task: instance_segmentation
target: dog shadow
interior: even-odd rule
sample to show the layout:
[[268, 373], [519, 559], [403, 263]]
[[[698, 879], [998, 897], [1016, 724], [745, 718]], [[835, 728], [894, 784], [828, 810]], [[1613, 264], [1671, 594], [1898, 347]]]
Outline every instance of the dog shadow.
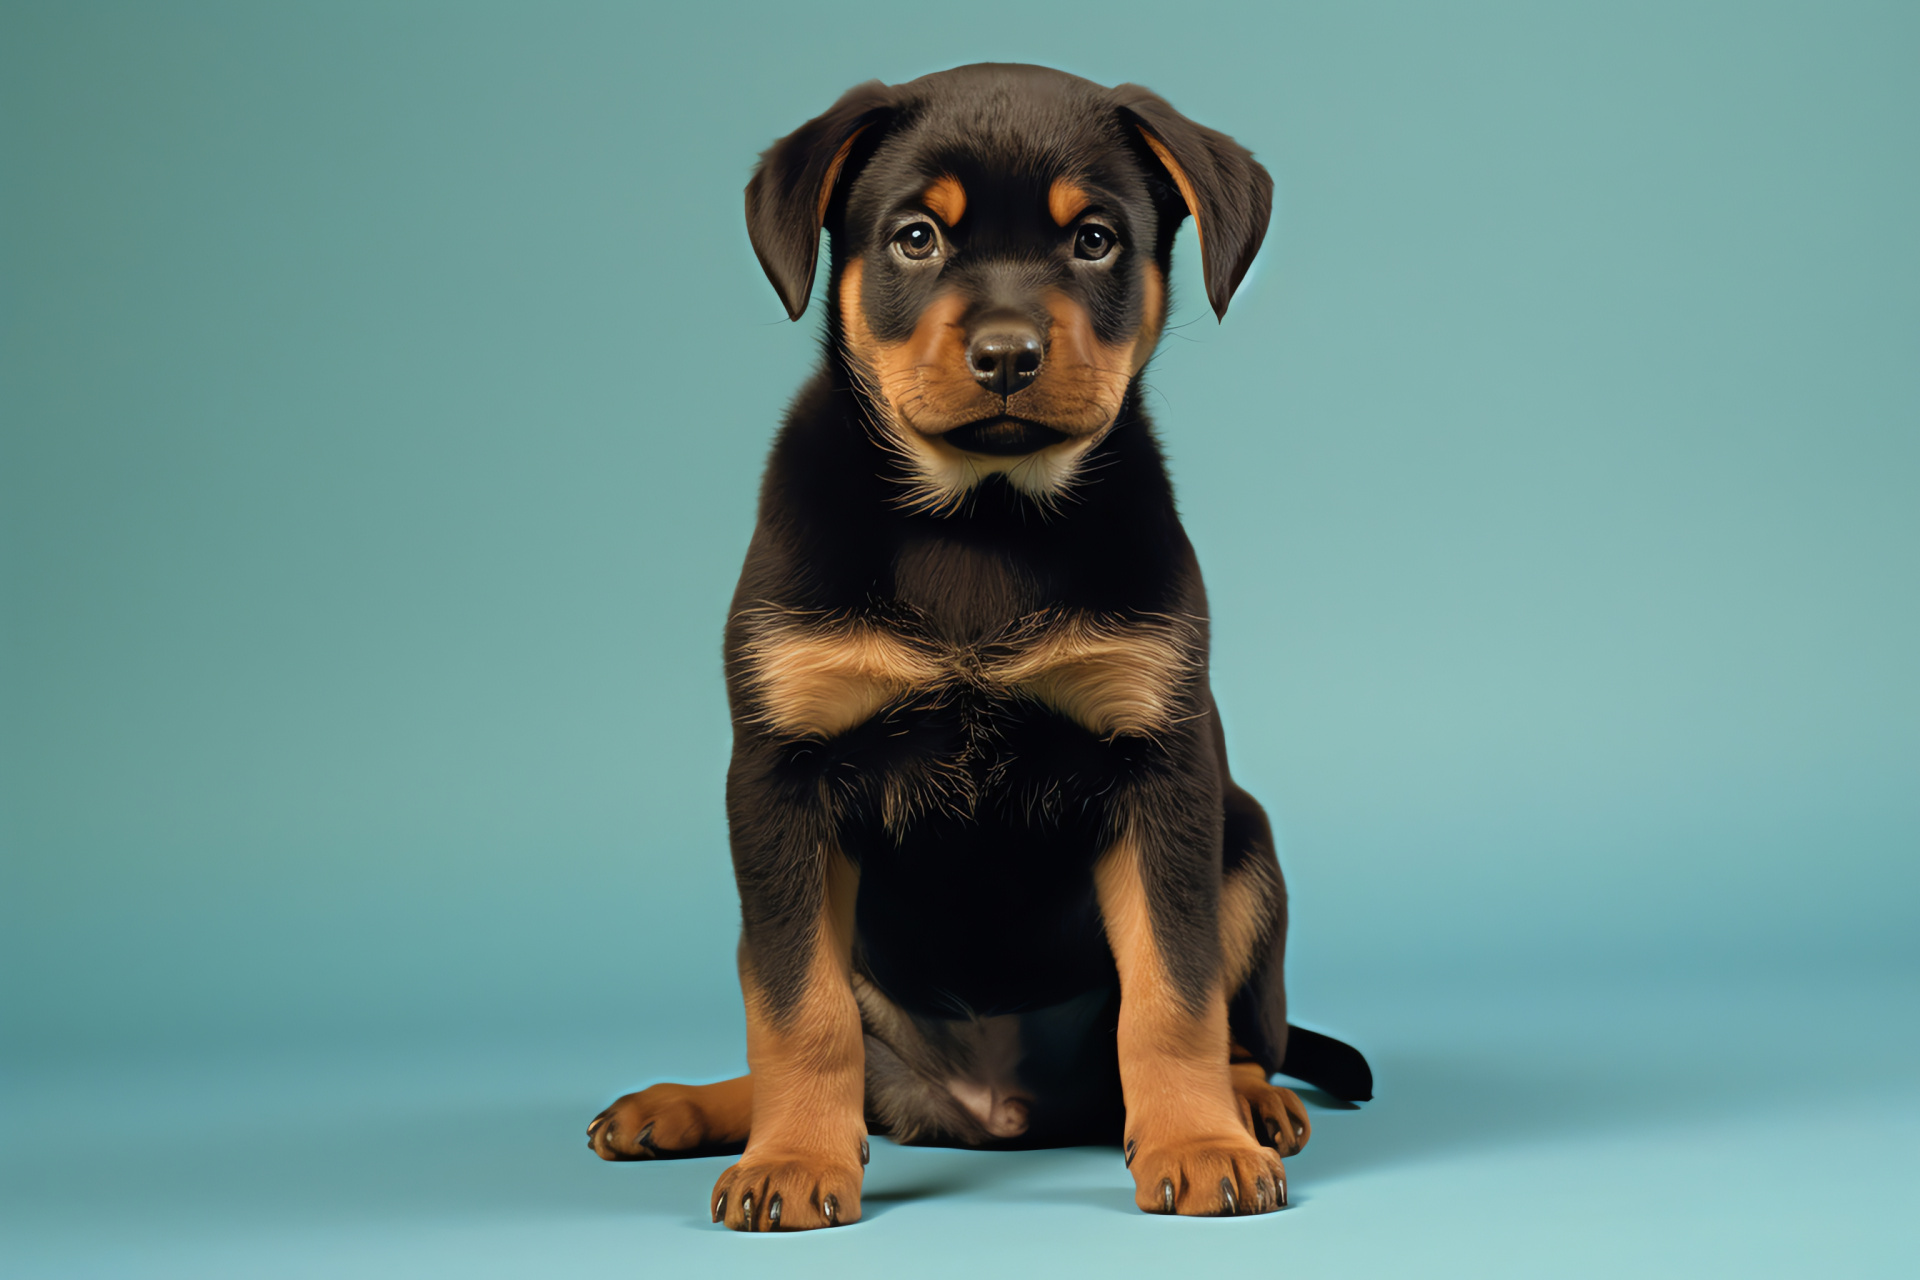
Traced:
[[[1287, 1161], [1298, 1187], [1293, 1203], [1305, 1203], [1309, 1186], [1505, 1148], [1521, 1148], [1691, 1123], [1787, 1103], [1793, 1096], [1793, 1081], [1778, 1073], [1739, 1069], [1710, 1057], [1685, 1055], [1663, 1060], [1597, 1053], [1587, 1056], [1543, 1052], [1538, 1058], [1503, 1060], [1491, 1052], [1462, 1051], [1458, 1053], [1376, 1054], [1377, 1100], [1350, 1104], [1309, 1086], [1293, 1085], [1311, 1112], [1316, 1130], [1307, 1148]], [[897, 1185], [882, 1184], [862, 1198], [885, 1211], [921, 1199], [957, 1196], [1135, 1213], [1129, 1179], [1117, 1176], [1111, 1185], [1089, 1183], [1089, 1157], [1121, 1165], [1117, 1146], [989, 1153], [918, 1147], [898, 1149], [935, 1164], [914, 1169]]]
[[[51, 1141], [22, 1159], [33, 1168], [45, 1198], [106, 1211], [129, 1204], [180, 1221], [367, 1220], [398, 1216], [590, 1214], [712, 1228], [701, 1211], [731, 1156], [608, 1165], [584, 1149], [582, 1104], [527, 1101], [523, 1104], [386, 1109], [302, 1129], [292, 1150], [275, 1113], [244, 1114], [163, 1145], [121, 1151], [113, 1162], [101, 1162], [89, 1142]], [[1797, 1077], [1725, 1050], [1706, 1055], [1697, 1043], [1661, 1057], [1642, 1040], [1635, 1052], [1513, 1052], [1487, 1047], [1429, 1047], [1425, 1053], [1375, 1053], [1379, 1099], [1355, 1108], [1310, 1088], [1300, 1088], [1316, 1129], [1308, 1149], [1288, 1160], [1300, 1203], [1311, 1188], [1378, 1171], [1454, 1158], [1464, 1152], [1546, 1143], [1703, 1119], [1791, 1101]], [[1131, 1184], [1116, 1146], [984, 1152], [886, 1144], [869, 1170], [863, 1212], [876, 1218], [917, 1202], [960, 1198], [992, 1203], [1042, 1203], [1067, 1209], [1134, 1214]], [[276, 1155], [263, 1171], [261, 1152]]]

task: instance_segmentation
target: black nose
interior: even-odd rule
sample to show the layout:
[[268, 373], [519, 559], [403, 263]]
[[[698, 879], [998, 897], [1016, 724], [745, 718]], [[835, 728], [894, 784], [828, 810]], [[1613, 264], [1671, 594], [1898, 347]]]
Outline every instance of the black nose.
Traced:
[[982, 325], [970, 339], [966, 353], [968, 365], [977, 381], [999, 396], [1009, 396], [1027, 387], [1040, 371], [1044, 352], [1040, 334], [1033, 324], [1023, 319], [1000, 319]]

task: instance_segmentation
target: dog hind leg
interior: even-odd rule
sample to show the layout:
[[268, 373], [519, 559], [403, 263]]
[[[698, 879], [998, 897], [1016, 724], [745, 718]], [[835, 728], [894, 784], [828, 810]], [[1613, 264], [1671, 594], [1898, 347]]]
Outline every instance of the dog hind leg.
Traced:
[[1303, 1149], [1311, 1135], [1311, 1122], [1303, 1103], [1291, 1089], [1271, 1084], [1264, 1066], [1254, 1061], [1235, 1042], [1230, 1059], [1230, 1073], [1243, 1124], [1256, 1140], [1275, 1149], [1281, 1156], [1290, 1156]]
[[622, 1097], [594, 1118], [587, 1131], [588, 1144], [601, 1158], [612, 1161], [658, 1159], [737, 1153], [744, 1148], [749, 1132], [752, 1098], [752, 1076], [746, 1075], [707, 1085], [660, 1084]]
[[1252, 796], [1231, 782], [1226, 786], [1221, 914], [1223, 958], [1234, 991], [1229, 1007], [1235, 1087], [1256, 1137], [1286, 1154], [1304, 1145], [1312, 1127], [1296, 1095], [1268, 1083], [1268, 1076], [1279, 1071], [1303, 1080], [1348, 1103], [1372, 1098], [1372, 1073], [1363, 1055], [1342, 1041], [1287, 1024], [1284, 955], [1287, 927], [1287, 895], [1266, 815]]

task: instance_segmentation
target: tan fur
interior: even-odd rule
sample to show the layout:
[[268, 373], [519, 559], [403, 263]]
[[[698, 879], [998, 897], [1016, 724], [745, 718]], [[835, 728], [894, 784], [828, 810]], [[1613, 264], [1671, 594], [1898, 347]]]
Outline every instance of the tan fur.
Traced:
[[1254, 1139], [1272, 1147], [1282, 1156], [1295, 1154], [1307, 1145], [1311, 1131], [1311, 1121], [1305, 1108], [1294, 1091], [1271, 1084], [1263, 1067], [1250, 1060], [1232, 1062], [1230, 1069], [1232, 1085], [1241, 1114], [1242, 1123]]
[[863, 124], [853, 132], [837, 149], [826, 170], [820, 191], [817, 196], [815, 223], [823, 227], [839, 174], [856, 142], [869, 126]]
[[1224, 990], [1235, 991], [1246, 981], [1258, 959], [1257, 949], [1272, 925], [1272, 904], [1275, 892], [1272, 867], [1260, 859], [1251, 858], [1223, 881], [1219, 908]]
[[1124, 734], [1149, 737], [1168, 728], [1180, 718], [1185, 686], [1195, 669], [1193, 630], [1171, 620], [1120, 626], [1082, 614], [1046, 618], [1010, 643], [1011, 654], [986, 666], [989, 677], [1007, 688], [1028, 695], [1102, 737]]
[[589, 1146], [606, 1160], [648, 1159], [740, 1145], [748, 1139], [752, 1096], [750, 1075], [706, 1085], [660, 1084], [620, 1098], [588, 1126]]
[[922, 204], [948, 227], [955, 227], [964, 217], [967, 205], [967, 197], [963, 185], [950, 174], [937, 179], [922, 195]]
[[1261, 1211], [1278, 1207], [1285, 1178], [1278, 1156], [1255, 1140], [1243, 1122], [1230, 1071], [1226, 998], [1217, 984], [1197, 1014], [1189, 1009], [1172, 982], [1154, 938], [1137, 840], [1130, 835], [1117, 842], [1095, 867], [1096, 894], [1122, 985], [1117, 1043], [1126, 1115], [1126, 1141], [1136, 1185], [1136, 1204], [1145, 1211], [1196, 1214]]
[[1129, 358], [1132, 372], [1137, 375], [1146, 365], [1156, 350], [1165, 320], [1165, 281], [1157, 265], [1149, 259], [1141, 264], [1143, 287], [1142, 310], [1143, 318], [1142, 325], [1133, 343]]
[[749, 960], [741, 973], [747, 1016], [747, 1052], [752, 1079], [750, 1135], [740, 1162], [723, 1173], [715, 1188], [715, 1218], [736, 1229], [767, 1229], [775, 1194], [781, 1198], [780, 1228], [791, 1229], [836, 1225], [859, 1219], [863, 1144], [864, 1048], [859, 1011], [851, 984], [851, 954], [858, 872], [835, 850], [826, 854], [825, 894], [806, 986], [797, 1005], [783, 1017], [774, 1017]]
[[1187, 206], [1195, 225], [1196, 235], [1204, 262], [1205, 254], [1204, 240], [1205, 233], [1200, 214], [1201, 206], [1191, 180], [1165, 144], [1144, 127], [1140, 127], [1140, 132], [1152, 151], [1168, 171]]
[[984, 474], [964, 453], [933, 438], [917, 424], [924, 418], [936, 434], [987, 415], [993, 408], [965, 365], [965, 332], [959, 321], [966, 305], [956, 293], [937, 297], [922, 313], [911, 336], [903, 343], [883, 344], [873, 335], [860, 300], [865, 265], [856, 258], [844, 267], [839, 292], [844, 343], [856, 376], [862, 380], [881, 414], [880, 441], [899, 455], [916, 479], [902, 496], [902, 504], [914, 509], [947, 510]]
[[912, 640], [897, 631], [852, 619], [820, 619], [768, 610], [749, 617], [750, 635], [743, 649], [745, 682], [756, 705], [756, 719], [782, 736], [831, 738], [866, 722], [886, 706], [914, 692], [932, 695], [963, 686], [1006, 697], [1029, 697], [1101, 736], [1152, 736], [1169, 728], [1186, 714], [1188, 685], [1197, 668], [1197, 634], [1188, 623], [1169, 617], [1130, 621], [1051, 611], [1029, 616], [1004, 635], [977, 647]]
[[996, 400], [978, 385], [965, 363], [966, 334], [961, 322], [967, 303], [958, 293], [946, 292], [935, 297], [921, 314], [911, 334], [901, 343], [883, 344], [873, 335], [860, 300], [865, 264], [856, 258], [845, 265], [838, 296], [848, 347], [887, 405], [921, 432], [951, 429], [991, 413]]
[[1092, 202], [1091, 197], [1079, 183], [1068, 177], [1055, 178], [1050, 186], [1048, 196], [1049, 213], [1056, 225], [1064, 228], [1080, 216]]
[[[1048, 352], [1040, 374], [1031, 385], [1003, 401], [975, 381], [965, 362], [964, 300], [953, 292], [934, 297], [904, 342], [882, 344], [873, 333], [861, 302], [865, 265], [856, 258], [844, 266], [837, 295], [844, 344], [856, 372], [880, 410], [882, 442], [897, 452], [915, 478], [901, 502], [916, 510], [948, 511], [989, 474], [1005, 474], [1012, 484], [1035, 497], [1050, 498], [1068, 489], [1076, 476], [1080, 461], [1114, 423], [1131, 378], [1143, 368], [1158, 342], [1165, 313], [1165, 283], [1152, 263], [1145, 264], [1143, 326], [1123, 344], [1100, 343], [1085, 308], [1057, 291], [1047, 299], [1051, 321]], [[1019, 458], [969, 454], [940, 439], [945, 433], [1004, 412], [1043, 423], [1070, 438]]]
[[1116, 348], [1098, 341], [1088, 310], [1063, 292], [1053, 290], [1045, 300], [1051, 320], [1047, 355], [1041, 378], [1051, 377], [1050, 398], [1053, 410], [1042, 419], [1058, 430], [1077, 435], [1102, 432], [1118, 414], [1131, 374], [1132, 343]]
[[911, 690], [934, 687], [945, 679], [949, 669], [939, 656], [900, 637], [898, 633], [856, 621], [801, 622], [788, 615], [757, 629], [745, 646], [748, 682], [759, 708], [759, 720], [778, 733], [795, 737], [833, 737], [868, 720], [883, 707]]

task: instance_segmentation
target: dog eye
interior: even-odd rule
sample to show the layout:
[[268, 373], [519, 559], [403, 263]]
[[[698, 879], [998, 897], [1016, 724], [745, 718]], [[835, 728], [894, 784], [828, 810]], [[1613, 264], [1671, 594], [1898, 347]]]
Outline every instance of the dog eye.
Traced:
[[1100, 224], [1088, 223], [1081, 226], [1075, 236], [1074, 247], [1075, 256], [1083, 260], [1096, 261], [1108, 257], [1116, 243], [1115, 233]]
[[902, 255], [910, 260], [921, 261], [931, 258], [938, 251], [938, 236], [932, 225], [926, 222], [916, 222], [901, 229], [894, 237], [894, 244]]

